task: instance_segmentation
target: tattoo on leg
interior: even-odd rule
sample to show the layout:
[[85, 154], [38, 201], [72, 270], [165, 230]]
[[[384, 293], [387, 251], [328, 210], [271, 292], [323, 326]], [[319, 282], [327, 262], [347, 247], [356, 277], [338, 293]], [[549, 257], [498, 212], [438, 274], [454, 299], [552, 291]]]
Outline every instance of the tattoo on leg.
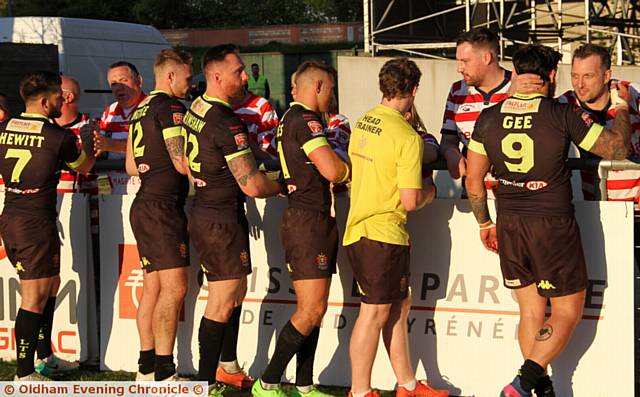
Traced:
[[545, 341], [549, 339], [552, 335], [553, 333], [553, 329], [551, 325], [549, 324], [544, 324], [542, 328], [538, 331], [535, 337], [536, 342], [537, 341]]

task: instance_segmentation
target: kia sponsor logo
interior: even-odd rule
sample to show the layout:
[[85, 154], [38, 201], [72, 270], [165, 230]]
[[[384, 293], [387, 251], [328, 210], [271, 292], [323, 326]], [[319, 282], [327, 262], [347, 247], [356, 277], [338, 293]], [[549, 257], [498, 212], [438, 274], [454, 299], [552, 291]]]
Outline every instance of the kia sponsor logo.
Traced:
[[543, 188], [547, 186], [548, 185], [547, 182], [543, 181], [528, 181], [525, 186], [528, 190], [535, 191]]

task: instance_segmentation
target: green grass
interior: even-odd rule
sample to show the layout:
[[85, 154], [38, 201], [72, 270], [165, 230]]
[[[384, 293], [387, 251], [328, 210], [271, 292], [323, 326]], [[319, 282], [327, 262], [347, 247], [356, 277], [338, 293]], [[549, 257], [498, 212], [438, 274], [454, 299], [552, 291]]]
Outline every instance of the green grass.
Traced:
[[[97, 366], [82, 366], [77, 371], [73, 371], [61, 376], [55, 377], [56, 380], [67, 381], [133, 381], [135, 378], [135, 373], [122, 371], [99, 371]], [[0, 381], [12, 381], [15, 374], [15, 361], [6, 361], [0, 360]], [[338, 396], [347, 396], [349, 388], [330, 386], [320, 386], [319, 389], [326, 393]], [[249, 391], [244, 391], [231, 387], [224, 392], [225, 397], [248, 397], [252, 395]], [[380, 391], [380, 397], [391, 397], [395, 394], [391, 391]], [[284, 385], [285, 392], [289, 395], [293, 385]], [[193, 376], [188, 377], [193, 378]]]

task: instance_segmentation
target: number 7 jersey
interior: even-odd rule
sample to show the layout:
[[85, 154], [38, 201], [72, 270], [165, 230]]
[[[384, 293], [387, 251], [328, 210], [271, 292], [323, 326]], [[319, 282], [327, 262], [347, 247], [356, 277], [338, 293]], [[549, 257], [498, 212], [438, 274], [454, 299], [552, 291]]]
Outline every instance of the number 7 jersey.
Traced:
[[0, 172], [5, 182], [5, 201], [4, 212], [40, 216], [55, 217], [57, 200], [56, 189], [60, 176], [60, 171], [65, 163], [72, 169], [83, 163], [85, 156], [78, 147], [76, 136], [69, 130], [64, 129], [52, 123], [44, 115], [23, 113], [19, 116], [0, 124]]
[[593, 122], [579, 107], [559, 103], [540, 94], [522, 95], [518, 94], [495, 106], [484, 110], [476, 122], [474, 133], [469, 145], [469, 150], [487, 156], [493, 165], [493, 173], [499, 183], [496, 193], [498, 210], [502, 213], [541, 216], [569, 216], [573, 215], [571, 174], [566, 164], [569, 145], [571, 141], [585, 150], [590, 150], [603, 130], [602, 126]]

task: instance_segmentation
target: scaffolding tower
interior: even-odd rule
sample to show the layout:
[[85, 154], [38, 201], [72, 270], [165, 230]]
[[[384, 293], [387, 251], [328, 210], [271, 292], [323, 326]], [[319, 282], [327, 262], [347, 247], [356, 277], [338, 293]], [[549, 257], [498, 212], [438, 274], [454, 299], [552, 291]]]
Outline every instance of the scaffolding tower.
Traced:
[[463, 31], [482, 26], [487, 27], [497, 33], [500, 40], [500, 59], [508, 59], [515, 45], [530, 43], [541, 43], [555, 48], [569, 60], [573, 49], [586, 42], [591, 42], [611, 48], [614, 61], [618, 65], [640, 63], [640, 23], [637, 18], [640, 11], [640, 0], [423, 0], [363, 0], [364, 18], [365, 51], [374, 56], [390, 51], [397, 51], [419, 56], [444, 59], [455, 57], [456, 37]]

